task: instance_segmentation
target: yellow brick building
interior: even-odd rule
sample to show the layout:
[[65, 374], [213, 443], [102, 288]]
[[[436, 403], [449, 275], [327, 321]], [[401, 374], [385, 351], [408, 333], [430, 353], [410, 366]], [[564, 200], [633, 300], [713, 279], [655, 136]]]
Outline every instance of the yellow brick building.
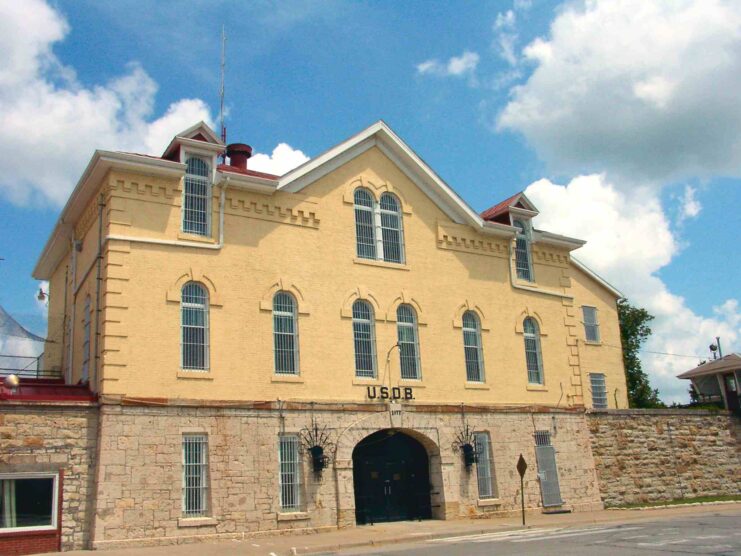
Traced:
[[[511, 472], [520, 452], [540, 474], [527, 476], [525, 497], [529, 508], [591, 509], [601, 505], [583, 412], [591, 408], [627, 408], [627, 397], [616, 305], [620, 293], [571, 256], [584, 242], [533, 228], [537, 209], [521, 192], [478, 215], [384, 123], [380, 121], [282, 177], [249, 170], [247, 145], [229, 145], [229, 164], [218, 163], [225, 146], [203, 122], [176, 136], [162, 157], [97, 151], [81, 178], [39, 260], [33, 276], [50, 281], [50, 339], [44, 359], [71, 383], [87, 382], [101, 404], [93, 547], [106, 547], [148, 539], [219, 538], [272, 529], [315, 529], [414, 517], [452, 518], [464, 515], [509, 512], [519, 506], [519, 482]], [[394, 452], [415, 463], [402, 465]]]

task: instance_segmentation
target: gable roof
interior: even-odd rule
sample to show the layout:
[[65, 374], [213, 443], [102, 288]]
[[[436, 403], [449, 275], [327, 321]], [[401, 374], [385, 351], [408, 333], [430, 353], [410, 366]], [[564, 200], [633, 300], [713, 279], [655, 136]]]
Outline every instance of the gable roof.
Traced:
[[210, 127], [205, 122], [201, 121], [174, 136], [163, 153], [161, 158], [167, 158], [172, 154], [181, 143], [190, 143], [194, 140], [204, 144], [203, 146], [209, 145], [214, 150], [222, 150], [226, 147], [223, 142]]
[[513, 208], [520, 209], [538, 214], [538, 210], [525, 194], [524, 192], [519, 192], [514, 195], [487, 209], [480, 214], [481, 218], [492, 221], [497, 217], [506, 213]]
[[681, 379], [688, 379], [700, 376], [715, 374], [728, 371], [741, 370], [741, 354], [736, 353], [732, 353], [721, 358], [700, 365], [690, 370], [676, 376]]

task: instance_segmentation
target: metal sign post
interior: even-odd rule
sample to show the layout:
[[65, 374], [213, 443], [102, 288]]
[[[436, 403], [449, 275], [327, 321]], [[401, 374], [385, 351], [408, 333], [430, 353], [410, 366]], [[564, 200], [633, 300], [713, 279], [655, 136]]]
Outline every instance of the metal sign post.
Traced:
[[524, 475], [527, 469], [527, 464], [522, 454], [520, 454], [516, 467], [521, 479], [521, 499], [522, 521], [522, 525], [525, 526], [525, 515], [524, 492]]

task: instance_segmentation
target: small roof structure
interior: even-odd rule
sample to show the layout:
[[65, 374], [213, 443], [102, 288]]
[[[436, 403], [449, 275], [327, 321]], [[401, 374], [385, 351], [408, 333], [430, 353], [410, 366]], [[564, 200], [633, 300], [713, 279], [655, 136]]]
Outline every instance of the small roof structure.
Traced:
[[741, 371], [741, 354], [736, 353], [732, 353], [713, 361], [702, 364], [676, 376], [681, 379], [690, 379], [698, 377], [717, 374], [727, 372], [732, 372], [737, 370]]

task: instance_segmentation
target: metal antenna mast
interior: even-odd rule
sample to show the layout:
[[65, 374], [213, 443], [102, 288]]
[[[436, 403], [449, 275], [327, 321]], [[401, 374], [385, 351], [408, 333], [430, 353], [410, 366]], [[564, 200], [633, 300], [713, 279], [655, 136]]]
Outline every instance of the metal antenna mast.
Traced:
[[[225, 111], [224, 107], [225, 87], [225, 59], [226, 39], [225, 26], [222, 24], [222, 35], [221, 62], [220, 64], [221, 68], [220, 91], [220, 114], [221, 136], [222, 141], [226, 143]], [[223, 153], [224, 163], [227, 156]]]

